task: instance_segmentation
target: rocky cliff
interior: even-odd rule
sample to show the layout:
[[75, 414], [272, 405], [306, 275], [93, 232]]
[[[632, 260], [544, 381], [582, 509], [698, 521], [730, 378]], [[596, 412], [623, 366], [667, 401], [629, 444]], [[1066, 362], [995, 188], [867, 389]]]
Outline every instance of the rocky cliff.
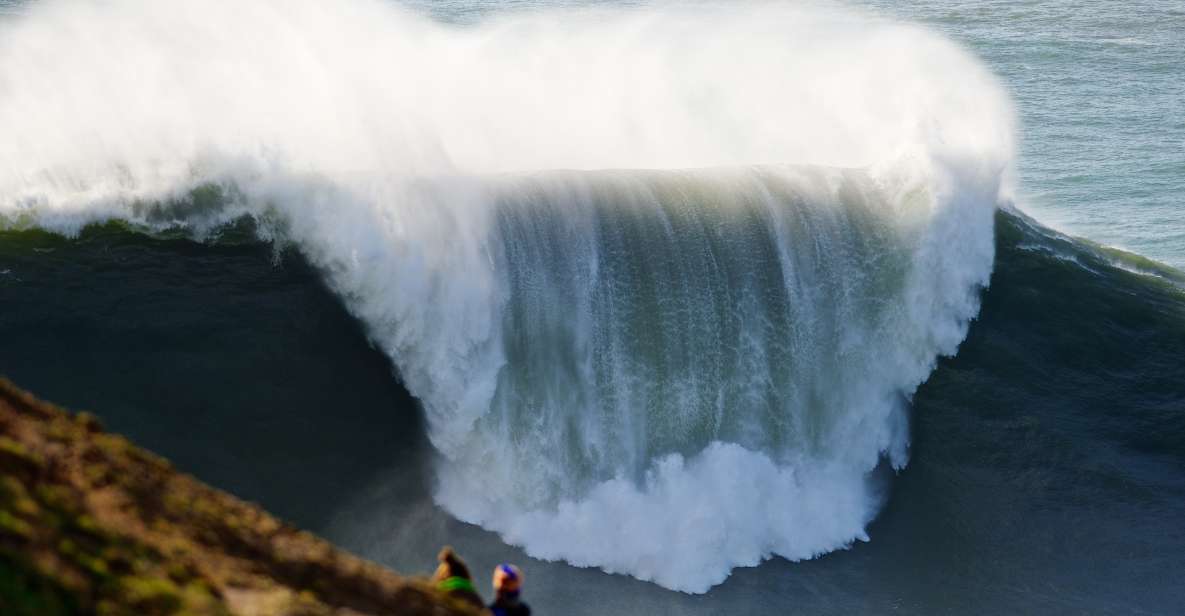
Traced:
[[86, 413], [73, 414], [41, 401], [0, 378], [0, 613], [7, 615], [99, 614], [108, 615], [429, 615], [469, 614], [473, 611], [434, 591], [423, 578], [406, 578], [344, 552], [316, 537], [279, 521], [261, 509], [208, 486], [174, 469], [166, 460], [136, 447], [123, 437], [104, 432], [96, 418]]

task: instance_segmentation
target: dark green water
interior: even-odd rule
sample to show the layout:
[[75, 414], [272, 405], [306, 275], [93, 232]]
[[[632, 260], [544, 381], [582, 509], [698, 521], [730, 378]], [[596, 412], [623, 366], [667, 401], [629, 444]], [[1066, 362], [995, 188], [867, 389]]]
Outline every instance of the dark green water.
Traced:
[[110, 429], [126, 434], [215, 485], [257, 501], [306, 526], [323, 527], [339, 501], [379, 471], [376, 461], [406, 469], [419, 463], [410, 452], [424, 448], [423, 430], [411, 399], [395, 378], [389, 360], [368, 346], [360, 327], [319, 283], [307, 264], [291, 253], [276, 260], [271, 247], [260, 243], [203, 245], [183, 240], [153, 240], [112, 226], [90, 229], [75, 241], [39, 232], [3, 234], [0, 244], [0, 329], [0, 372], [39, 395], [70, 407], [96, 410]]
[[0, 372], [49, 400], [97, 412], [111, 428], [172, 459], [179, 467], [376, 560], [409, 571], [427, 571], [437, 545], [449, 541], [467, 553], [479, 572], [506, 558], [525, 564], [529, 577], [528, 598], [546, 613], [959, 613], [1178, 613], [1185, 600], [1185, 525], [1185, 302], [1180, 273], [1053, 235], [1010, 213], [997, 215], [997, 262], [981, 313], [956, 358], [944, 360], [913, 400], [913, 461], [891, 481], [887, 505], [868, 531], [872, 541], [807, 562], [775, 561], [740, 571], [704, 596], [683, 595], [625, 577], [531, 560], [484, 531], [453, 521], [430, 502], [430, 450], [416, 403], [400, 385], [388, 359], [369, 345], [364, 332], [301, 257], [250, 240], [241, 229], [209, 244], [136, 235], [113, 226], [90, 229], [74, 240], [37, 232], [0, 232]]

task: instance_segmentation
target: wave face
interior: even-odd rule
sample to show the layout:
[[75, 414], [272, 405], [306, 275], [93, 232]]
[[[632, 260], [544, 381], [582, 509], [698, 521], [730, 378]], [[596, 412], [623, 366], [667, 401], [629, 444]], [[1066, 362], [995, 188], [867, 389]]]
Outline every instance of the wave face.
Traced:
[[1013, 128], [1008, 98], [985, 69], [956, 47], [923, 31], [842, 12], [766, 5], [523, 14], [470, 27], [445, 26], [378, 2], [115, 2], [44, 2], [0, 26], [0, 213], [7, 227], [37, 226], [69, 234], [96, 221], [119, 219], [149, 229], [182, 227], [203, 238], [238, 216], [254, 217], [265, 238], [298, 246], [396, 364], [406, 385], [423, 403], [431, 441], [439, 452], [437, 501], [456, 516], [492, 529], [535, 556], [625, 573], [678, 590], [698, 593], [771, 555], [805, 559], [860, 540], [880, 503], [870, 475], [883, 458], [899, 469], [908, 460], [907, 400], [940, 355], [955, 353], [992, 270], [992, 212], [1008, 194]]

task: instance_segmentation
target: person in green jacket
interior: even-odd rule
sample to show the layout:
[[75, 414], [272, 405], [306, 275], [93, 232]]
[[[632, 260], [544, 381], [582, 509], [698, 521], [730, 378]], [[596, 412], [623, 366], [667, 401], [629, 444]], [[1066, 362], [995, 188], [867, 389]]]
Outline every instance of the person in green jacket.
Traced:
[[480, 609], [485, 607], [484, 602], [474, 587], [469, 569], [465, 563], [450, 546], [446, 546], [440, 552], [437, 557], [439, 564], [432, 578], [434, 585], [440, 590]]

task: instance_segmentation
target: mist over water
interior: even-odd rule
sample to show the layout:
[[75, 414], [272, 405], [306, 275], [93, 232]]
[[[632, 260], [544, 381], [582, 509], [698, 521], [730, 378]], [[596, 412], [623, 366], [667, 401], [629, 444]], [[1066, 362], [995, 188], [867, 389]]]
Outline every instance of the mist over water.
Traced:
[[1019, 204], [1045, 223], [1065, 232], [1131, 251], [1181, 269], [1185, 266], [1185, 106], [1185, 11], [1176, 0], [1141, 0], [1129, 2], [1046, 0], [1039, 2], [937, 0], [904, 3], [867, 0], [856, 3], [886, 16], [926, 25], [969, 47], [999, 75], [1016, 101], [1022, 127], [1017, 167], [1021, 182]]
[[[478, 570], [509, 559], [527, 567], [529, 601], [543, 613], [627, 613], [1175, 613], [1182, 603], [1185, 419], [1185, 274], [1143, 258], [1062, 236], [1006, 206], [1011, 200], [1065, 227], [1179, 265], [1180, 175], [1182, 11], [1172, 3], [866, 2], [881, 14], [923, 23], [932, 31], [847, 9], [764, 5], [650, 7], [508, 0], [395, 4], [375, 2], [0, 2], [0, 371], [50, 400], [97, 411], [106, 422], [201, 477], [402, 572], [425, 571], [442, 542], [457, 545]], [[971, 47], [1001, 77], [1003, 86], [975, 59], [935, 31]], [[1015, 137], [1009, 94], [1018, 101], [1024, 132]]]
[[255, 219], [261, 237], [300, 249], [395, 364], [408, 390], [422, 402], [437, 461], [436, 501], [457, 517], [495, 531], [532, 555], [627, 574], [677, 590], [702, 593], [740, 567], [771, 557], [810, 558], [862, 539], [882, 500], [869, 475], [883, 461], [899, 469], [908, 461], [907, 401], [941, 356], [955, 353], [992, 271], [994, 209], [1010, 198], [1014, 130], [1010, 101], [992, 75], [960, 48], [923, 30], [833, 9], [756, 4], [741, 11], [709, 6], [525, 12], [452, 26], [380, 2], [119, 2], [42, 2], [0, 25], [0, 191], [0, 216], [9, 229], [39, 227], [70, 234], [90, 223], [117, 218], [145, 231], [181, 227], [201, 239], [242, 215]]

